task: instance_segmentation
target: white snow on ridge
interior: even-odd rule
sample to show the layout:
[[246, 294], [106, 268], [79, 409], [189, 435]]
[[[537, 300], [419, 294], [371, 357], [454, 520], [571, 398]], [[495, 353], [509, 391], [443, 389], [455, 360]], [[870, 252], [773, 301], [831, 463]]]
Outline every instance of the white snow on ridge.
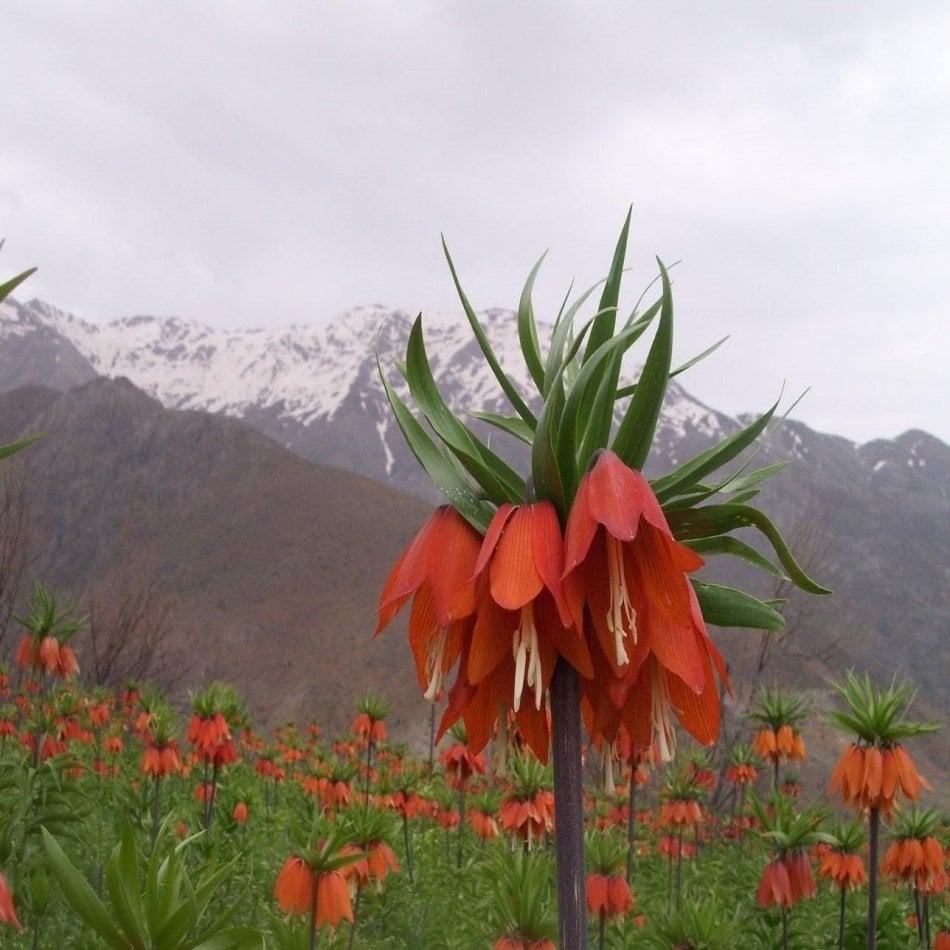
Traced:
[[[379, 305], [355, 308], [325, 326], [299, 325], [265, 329], [221, 329], [174, 317], [133, 316], [103, 324], [93, 324], [36, 300], [17, 309], [8, 304], [0, 305], [0, 335], [26, 334], [45, 324], [60, 333], [104, 376], [125, 377], [170, 408], [197, 409], [240, 417], [250, 410], [276, 410], [279, 417], [308, 425], [322, 418], [331, 419], [358, 381], [382, 402], [386, 402], [376, 369], [376, 349], [388, 378], [403, 395], [406, 391], [395, 364], [405, 359], [405, 349], [414, 317], [404, 311], [391, 311]], [[423, 337], [432, 372], [453, 410], [462, 415], [473, 410], [509, 411], [500, 386], [483, 357], [468, 321], [459, 314], [423, 313]], [[501, 365], [523, 397], [530, 402], [536, 391], [521, 354], [515, 314], [497, 309], [479, 313], [479, 319]], [[687, 428], [712, 436], [722, 434], [718, 415], [694, 400], [673, 381], [663, 413], [663, 423], [682, 436]]]

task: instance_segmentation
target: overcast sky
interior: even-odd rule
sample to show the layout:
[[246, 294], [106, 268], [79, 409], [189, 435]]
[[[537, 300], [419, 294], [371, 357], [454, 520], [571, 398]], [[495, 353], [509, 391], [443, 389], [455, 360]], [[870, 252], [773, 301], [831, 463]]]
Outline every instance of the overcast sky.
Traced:
[[779, 393], [812, 389], [794, 415], [815, 428], [861, 441], [921, 427], [950, 441], [950, 8], [945, 0], [769, 3], [417, 2], [115, 2], [33, 1], [5, 4], [0, 62], [0, 237], [0, 278], [37, 263], [41, 271], [19, 292], [97, 321], [135, 314], [173, 314], [222, 326], [246, 327], [329, 321], [357, 304], [381, 303], [410, 310], [459, 310], [438, 239], [443, 231], [475, 307], [513, 307], [535, 258], [550, 248], [535, 296], [538, 316], [553, 315], [572, 278], [583, 288], [604, 275], [628, 204], [634, 207], [629, 305], [655, 273], [654, 256], [674, 262], [678, 360], [729, 334], [727, 347], [681, 380], [695, 396], [729, 413], [763, 408]]

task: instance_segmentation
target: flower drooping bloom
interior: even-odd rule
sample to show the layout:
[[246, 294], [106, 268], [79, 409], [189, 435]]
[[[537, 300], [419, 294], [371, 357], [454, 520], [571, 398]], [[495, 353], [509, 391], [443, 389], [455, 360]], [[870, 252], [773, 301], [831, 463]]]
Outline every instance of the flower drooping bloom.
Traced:
[[807, 855], [804, 851], [796, 849], [776, 858], [766, 866], [757, 890], [756, 901], [762, 907], [778, 906], [786, 909], [795, 905], [799, 900], [813, 898], [815, 891], [815, 882]]
[[380, 597], [377, 634], [385, 628], [411, 597], [412, 604], [409, 622], [409, 638], [419, 681], [427, 699], [434, 701], [442, 687], [445, 676], [459, 657], [464, 643], [471, 635], [472, 618], [475, 608], [474, 570], [482, 538], [452, 506], [442, 506], [435, 511], [403, 554], [391, 572]]
[[302, 857], [295, 855], [287, 859], [279, 874], [275, 884], [274, 895], [283, 911], [303, 914], [311, 912], [312, 901], [316, 900], [316, 918], [314, 923], [318, 926], [326, 922], [335, 928], [342, 920], [353, 921], [352, 905], [348, 888], [343, 876], [338, 870], [330, 870], [316, 874]]
[[625, 878], [620, 875], [606, 875], [599, 873], [590, 873], [587, 878], [587, 906], [591, 913], [606, 917], [625, 916], [634, 908], [635, 904], [632, 892]]
[[644, 475], [626, 466], [613, 452], [603, 450], [580, 483], [566, 528], [564, 588], [574, 623], [587, 634], [594, 667], [594, 678], [582, 681], [590, 732], [614, 741], [622, 722], [638, 746], [656, 745], [664, 762], [671, 760], [675, 747], [672, 715], [702, 744], [711, 744], [718, 733], [719, 703], [714, 667], [723, 683], [727, 677], [720, 655], [708, 637], [699, 603], [686, 575], [704, 564], [700, 556], [674, 539], [662, 509]]
[[[487, 591], [480, 596], [468, 665], [469, 681], [475, 684], [507, 668], [501, 665], [509, 651], [514, 661], [513, 683], [503, 683], [512, 697], [512, 709], [519, 711], [525, 686], [532, 691], [535, 709], [539, 710], [559, 656], [564, 656], [583, 676], [591, 677], [592, 669], [587, 647], [575, 628], [562, 590], [563, 540], [556, 510], [549, 501], [518, 506], [503, 504], [496, 513], [486, 533], [475, 569], [476, 578], [488, 575]], [[511, 641], [504, 634], [511, 630]]]
[[884, 748], [875, 745], [864, 745], [852, 743], [843, 752], [832, 775], [829, 785], [829, 791], [840, 787], [843, 802], [859, 809], [873, 808], [879, 810], [885, 817], [892, 814], [897, 796], [901, 793], [911, 800], [916, 801], [921, 788], [930, 788], [929, 784], [919, 774], [911, 758], [899, 742]]
[[859, 853], [851, 853], [833, 848], [827, 851], [822, 857], [822, 861], [818, 873], [819, 878], [827, 878], [841, 890], [854, 890], [864, 885], [867, 881], [867, 875], [863, 859]]
[[[576, 626], [583, 629], [585, 605], [601, 647], [617, 676], [628, 663], [630, 651], [637, 643], [645, 620], [659, 615], [679, 627], [688, 627], [691, 620], [688, 582], [684, 573], [698, 569], [704, 562], [697, 554], [674, 540], [664, 514], [645, 476], [626, 466], [614, 452], [604, 450], [581, 481], [567, 520], [564, 581], [565, 591]], [[656, 650], [664, 656], [665, 645], [660, 643]]]
[[13, 903], [12, 896], [4, 876], [0, 873], [0, 923], [9, 923], [19, 931], [22, 931], [22, 926], [17, 917]]
[[78, 662], [72, 649], [68, 644], [60, 642], [57, 637], [49, 635], [39, 638], [27, 632], [20, 642], [16, 656], [16, 663], [20, 668], [28, 667], [52, 674], [63, 680], [69, 679], [79, 672]]

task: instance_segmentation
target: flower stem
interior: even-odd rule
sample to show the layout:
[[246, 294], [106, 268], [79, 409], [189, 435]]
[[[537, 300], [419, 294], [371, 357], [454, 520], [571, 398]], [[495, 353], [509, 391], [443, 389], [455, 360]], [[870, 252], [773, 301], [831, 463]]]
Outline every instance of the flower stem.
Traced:
[[627, 839], [626, 872], [626, 878], [628, 885], [632, 885], [635, 842], [635, 825], [636, 819], [635, 814], [636, 768], [631, 757], [630, 770], [628, 808]]
[[846, 909], [846, 888], [841, 886], [840, 891], [839, 926], [838, 945], [838, 950], [844, 950], [845, 929]]
[[580, 688], [578, 674], [563, 658], [559, 658], [553, 676], [551, 688], [554, 788], [556, 822], [555, 827], [559, 929], [559, 947], [563, 950], [585, 950], [588, 944], [586, 895], [584, 869], [584, 843], [581, 750]]
[[878, 808], [870, 808], [869, 813], [869, 858], [868, 881], [868, 917], [866, 943], [867, 950], [875, 950], [876, 944], [876, 922], [878, 871], [878, 858], [880, 815]]
[[683, 830], [683, 825], [680, 825], [678, 830], [677, 845], [676, 870], [676, 877], [675, 886], [676, 898], [675, 909], [678, 914], [681, 909], [682, 875], [682, 864], [683, 842], [684, 833]]
[[457, 854], [456, 867], [460, 870], [462, 866], [463, 852], [463, 839], [465, 823], [465, 813], [466, 787], [464, 782], [459, 791], [459, 813], [460, 817], [458, 829], [457, 844]]

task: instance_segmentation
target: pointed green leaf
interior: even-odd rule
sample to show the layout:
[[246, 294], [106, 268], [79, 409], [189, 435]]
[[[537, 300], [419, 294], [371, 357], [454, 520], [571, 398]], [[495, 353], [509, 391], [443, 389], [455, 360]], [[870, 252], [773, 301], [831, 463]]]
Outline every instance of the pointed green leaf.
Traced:
[[723, 627], [742, 627], [774, 631], [782, 630], [785, 624], [782, 616], [762, 601], [745, 592], [729, 587], [691, 580], [706, 624]]
[[[566, 312], [562, 309], [553, 327], [545, 371], [545, 385], [542, 393], [546, 396], [555, 380], [562, 377], [565, 361], [563, 357], [564, 350], [570, 340], [574, 318], [590, 295], [605, 281], [601, 280], [586, 290], [570, 307]], [[587, 330], [593, 325], [596, 315], [587, 323]]]
[[446, 244], [443, 237], [443, 249], [464, 311], [484, 356], [514, 410], [532, 427], [536, 425], [536, 419], [533, 413], [503, 370], [462, 288]]
[[546, 251], [537, 262], [530, 273], [522, 292], [518, 309], [518, 325], [519, 339], [526, 366], [540, 393], [544, 391], [544, 368], [541, 356], [532, 301], [533, 287], [538, 273], [547, 253]]
[[196, 945], [192, 950], [257, 950], [265, 947], [264, 939], [260, 932], [250, 927], [233, 927], [222, 931]]
[[573, 459], [558, 459], [556, 435], [559, 428], [565, 400], [562, 386], [556, 386], [549, 395], [544, 404], [538, 423], [532, 446], [532, 479], [536, 496], [551, 501], [562, 516], [566, 516], [568, 503], [564, 488], [564, 472], [568, 471], [571, 477], [577, 477], [570, 470], [573, 465]]
[[672, 293], [668, 274], [662, 262], [658, 260], [662, 279], [662, 303], [657, 329], [634, 394], [618, 429], [612, 445], [614, 452], [631, 468], [642, 470], [652, 445], [668, 382], [672, 355], [673, 308]]
[[414, 322], [407, 347], [406, 377], [413, 399], [436, 433], [491, 498], [498, 503], [508, 501], [517, 503], [523, 500], [525, 489], [524, 481], [511, 467], [479, 441], [474, 435], [452, 412], [443, 399], [432, 374], [425, 348], [420, 317]]
[[425, 431], [387, 381], [380, 367], [380, 378], [397, 422], [410, 449], [435, 484], [443, 493], [449, 502], [476, 528], [485, 532], [492, 513], [476, 496], [471, 485], [457, 461], [445, 455]]
[[743, 560], [783, 580], [789, 580], [782, 572], [757, 550], [739, 539], [728, 536], [718, 536], [710, 538], [698, 539], [687, 542], [687, 546], [702, 555], [711, 554], [727, 554]]
[[34, 443], [44, 436], [37, 434], [7, 445], [0, 446], [0, 461], [12, 456]]
[[709, 474], [717, 470], [730, 461], [755, 441], [768, 424], [778, 405], [777, 401], [769, 410], [749, 425], [696, 456], [668, 475], [658, 479], [653, 484], [654, 490], [661, 504]]
[[44, 846], [52, 872], [59, 884], [67, 901], [75, 913], [112, 947], [118, 950], [127, 950], [128, 942], [113, 922], [109, 913], [90, 885], [69, 860], [55, 839], [44, 827], [42, 831]]
[[33, 274], [37, 270], [36, 266], [25, 271], [0, 285], [0, 303], [18, 286]]
[[[669, 377], [671, 379], [681, 374], [710, 355], [730, 338], [727, 336], [722, 338], [714, 344], [696, 356], [672, 370], [671, 371]], [[617, 394], [617, 398], [619, 399], [631, 396], [636, 389], [636, 383], [632, 385], [618, 389]]]
[[788, 577], [800, 589], [812, 594], [827, 594], [832, 592], [811, 579], [798, 564], [777, 528], [763, 512], [749, 505], [735, 504], [723, 504], [667, 511], [667, 519], [675, 538], [683, 541], [696, 538], [707, 538], [727, 533], [742, 527], [753, 527], [759, 530], [769, 541]]
[[[586, 469], [589, 458], [578, 458], [578, 445], [583, 443], [589, 426], [599, 427], [598, 431], [603, 431], [604, 419], [593, 419], [584, 413], [585, 407], [593, 407], [597, 390], [603, 378], [605, 366], [613, 360], [621, 360], [624, 353], [642, 330], [634, 325], [622, 331], [607, 341], [584, 362], [568, 393], [554, 439], [555, 450], [566, 494], [565, 501], [571, 503], [581, 469]], [[612, 413], [612, 404], [607, 423], [608, 431]]]
[[533, 430], [518, 416], [504, 416], [497, 413], [473, 411], [468, 413], [473, 417], [531, 446], [534, 434]]
[[115, 919], [128, 939], [130, 946], [138, 950], [144, 950], [148, 943], [139, 883], [138, 860], [134, 836], [131, 826], [127, 820], [123, 824], [119, 843], [114, 850], [106, 867], [106, 883]]
[[625, 260], [629, 230], [632, 214], [632, 205], [628, 210], [614, 253], [598, 309], [599, 314], [591, 330], [584, 356], [584, 362], [591, 358], [598, 349], [614, 335], [619, 295]]

